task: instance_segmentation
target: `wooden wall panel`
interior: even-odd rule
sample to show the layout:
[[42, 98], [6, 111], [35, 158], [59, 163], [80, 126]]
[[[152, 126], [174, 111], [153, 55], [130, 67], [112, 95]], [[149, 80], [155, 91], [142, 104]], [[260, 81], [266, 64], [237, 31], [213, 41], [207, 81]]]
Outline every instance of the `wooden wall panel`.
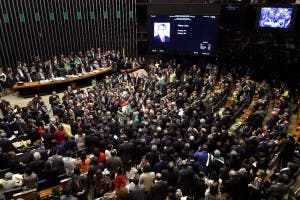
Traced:
[[15, 67], [17, 61], [30, 62], [37, 56], [43, 59], [51, 59], [54, 55], [67, 54], [71, 52], [85, 51], [93, 47], [105, 50], [115, 50], [130, 56], [136, 56], [136, 0], [40, 0], [0, 0], [0, 67]]

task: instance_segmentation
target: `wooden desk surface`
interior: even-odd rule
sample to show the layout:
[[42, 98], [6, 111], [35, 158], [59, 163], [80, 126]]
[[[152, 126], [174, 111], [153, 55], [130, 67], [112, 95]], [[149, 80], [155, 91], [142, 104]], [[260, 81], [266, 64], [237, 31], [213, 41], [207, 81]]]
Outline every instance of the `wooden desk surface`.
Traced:
[[246, 110], [242, 115], [242, 116], [235, 121], [237, 122], [233, 124], [230, 128], [228, 132], [230, 134], [236, 133], [235, 132], [241, 125], [245, 123], [246, 119], [252, 114], [252, 109], [253, 111], [254, 106], [259, 99], [259, 94], [257, 93], [255, 94], [254, 95], [250, 104]]
[[88, 73], [81, 76], [65, 78], [64, 80], [55, 80], [43, 81], [27, 82], [21, 85], [16, 84], [13, 86], [13, 90], [16, 91], [24, 89], [40, 87], [45, 86], [51, 86], [53, 85], [65, 83], [72, 82], [88, 78], [96, 76], [102, 74], [112, 71], [112, 67], [108, 67], [106, 68], [105, 68], [91, 72]]
[[53, 189], [58, 189], [59, 193], [60, 192], [64, 189], [59, 185], [57, 185], [46, 189], [39, 192], [38, 193], [41, 199], [44, 199], [47, 198], [51, 193], [52, 195]]
[[141, 66], [134, 66], [136, 67], [125, 69], [120, 69], [120, 72], [125, 73], [125, 72], [130, 73], [135, 71], [141, 68], [139, 67]]
[[58, 189], [61, 192], [63, 189], [68, 183], [71, 179], [72, 178], [67, 178], [62, 180], [61, 179], [60, 184], [56, 185], [57, 186], [50, 187], [41, 191], [39, 191], [39, 196], [40, 194], [41, 199], [44, 199], [49, 196], [52, 192], [54, 188]]
[[35, 199], [37, 194], [37, 190], [35, 189], [31, 189], [33, 190], [29, 190], [22, 192], [14, 194], [13, 193], [13, 198], [14, 200], [21, 199], [26, 199], [30, 200], [31, 199]]

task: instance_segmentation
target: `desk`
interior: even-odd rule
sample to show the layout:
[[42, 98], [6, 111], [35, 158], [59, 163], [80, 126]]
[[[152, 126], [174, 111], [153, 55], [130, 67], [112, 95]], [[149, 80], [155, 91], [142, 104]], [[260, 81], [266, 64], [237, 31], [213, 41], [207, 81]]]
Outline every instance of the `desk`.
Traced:
[[64, 188], [59, 185], [56, 186], [52, 187], [46, 189], [39, 192], [38, 193], [41, 199], [46, 199], [51, 193], [52, 195], [53, 189], [57, 189], [60, 193], [63, 189]]
[[71, 179], [72, 178], [67, 178], [62, 180], [61, 180], [59, 185], [54, 186], [43, 190], [41, 191], [39, 191], [39, 195], [41, 199], [45, 199], [52, 193], [53, 189], [57, 189], [60, 193], [62, 191]]
[[31, 189], [33, 190], [29, 190], [14, 194], [13, 193], [13, 198], [14, 200], [23, 199], [36, 199], [37, 195], [37, 190], [35, 189]]
[[31, 141], [30, 140], [22, 141], [24, 140], [20, 141], [19, 141], [12, 143], [15, 148], [26, 147], [31, 144]]
[[248, 108], [247, 109], [242, 115], [241, 117], [237, 119], [235, 123], [230, 127], [228, 133], [231, 134], [235, 133], [235, 132], [241, 125], [245, 123], [246, 119], [252, 114], [252, 111], [254, 107], [259, 99], [259, 95], [256, 90], [255, 93], [252, 99], [252, 101]]
[[126, 73], [124, 72], [129, 73], [130, 73], [135, 71], [141, 68], [139, 67], [141, 66], [134, 66], [136, 67], [124, 69], [120, 69], [121, 74], [122, 73]]
[[54, 87], [60, 85], [71, 84], [91, 78], [97, 77], [97, 76], [105, 74], [111, 71], [112, 71], [112, 67], [109, 67], [98, 70], [96, 70], [80, 76], [72, 76], [65, 78], [58, 78], [54, 80], [37, 81], [33, 82], [28, 82], [21, 85], [17, 84], [16, 83], [13, 87], [13, 91], [15, 92], [19, 90], [20, 94], [25, 92], [27, 89], [27, 92], [33, 92], [37, 93], [39, 91], [35, 91], [43, 88], [47, 88], [52, 90], [52, 91], [57, 89], [52, 87]]

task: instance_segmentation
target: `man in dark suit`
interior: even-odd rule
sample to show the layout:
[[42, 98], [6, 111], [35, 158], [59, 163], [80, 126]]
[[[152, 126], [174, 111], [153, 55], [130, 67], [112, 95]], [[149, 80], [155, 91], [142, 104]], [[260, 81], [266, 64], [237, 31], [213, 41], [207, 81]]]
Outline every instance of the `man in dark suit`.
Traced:
[[20, 81], [24, 81], [25, 79], [25, 72], [22, 70], [21, 65], [20, 63], [17, 67], [16, 71], [15, 75], [16, 73], [16, 77], [18, 74]]
[[30, 74], [28, 71], [25, 75], [24, 81], [27, 82], [31, 82], [36, 81], [35, 75], [34, 74]]
[[118, 149], [119, 155], [121, 158], [123, 162], [124, 163], [128, 163], [129, 160], [133, 160], [134, 156], [134, 144], [130, 142], [129, 142], [127, 138], [125, 138], [124, 142], [121, 144], [120, 144]]
[[281, 175], [279, 175], [276, 181], [267, 189], [266, 193], [268, 197], [268, 199], [283, 199], [283, 196], [288, 192], [289, 188], [289, 186], [285, 184], [284, 183], [284, 177]]
[[180, 188], [183, 192], [184, 194], [189, 195], [190, 195], [191, 191], [192, 187], [193, 189], [194, 181], [193, 183], [194, 172], [192, 168], [193, 167], [187, 166], [187, 162], [186, 160], [182, 160], [182, 168], [179, 172], [178, 174], [178, 178], [177, 182]]
[[154, 40], [158, 42], [164, 43], [168, 43], [170, 42], [170, 38], [171, 37], [167, 36], [166, 31], [167, 33], [167, 27], [166, 25], [162, 23], [163, 24], [159, 24], [157, 28], [157, 30], [158, 34], [154, 36]]
[[45, 80], [46, 80], [46, 76], [45, 73], [44, 73], [42, 68], [40, 68], [38, 74], [37, 72], [36, 77], [38, 81]]
[[97, 146], [98, 149], [99, 145], [99, 137], [94, 133], [96, 132], [92, 132], [92, 133], [86, 136], [85, 139], [85, 145], [87, 148], [87, 152], [90, 153], [94, 152], [94, 151]]
[[164, 178], [164, 180], [165, 178], [170, 186], [174, 186], [175, 187], [177, 185], [178, 173], [177, 169], [175, 169], [174, 162], [172, 161], [171, 160], [168, 164], [167, 169], [162, 170], [162, 174]]
[[232, 170], [228, 172], [229, 176], [229, 179], [224, 181], [223, 187], [222, 189], [222, 193], [228, 193], [232, 199], [240, 199], [238, 198], [240, 194], [239, 188], [240, 182], [240, 178], [237, 173], [233, 170]]
[[7, 136], [6, 133], [2, 132], [0, 135], [0, 144], [1, 152], [4, 153], [8, 153], [9, 151], [13, 151], [15, 150], [14, 146], [13, 146], [11, 141], [5, 136]]
[[219, 172], [220, 168], [222, 168], [224, 165], [224, 159], [225, 158], [221, 157], [221, 152], [219, 150], [215, 150], [214, 153], [214, 158], [210, 164], [209, 167], [209, 172], [214, 172], [212, 171]]
[[139, 180], [138, 178], [135, 178], [133, 182], [135, 182], [133, 183], [136, 185], [131, 188], [129, 188], [129, 193], [130, 199], [135, 200], [145, 200], [146, 198], [144, 187], [145, 186], [141, 185], [138, 184]]
[[123, 163], [121, 158], [115, 154], [117, 154], [118, 153], [114, 150], [112, 150], [111, 153], [111, 157], [106, 160], [106, 166], [108, 170], [109, 170], [112, 177], [114, 177], [116, 172], [118, 168], [122, 168], [123, 167]]
[[168, 194], [168, 185], [167, 181], [163, 181], [162, 179], [162, 175], [159, 173], [157, 173], [156, 176], [154, 184], [152, 185], [149, 193], [148, 194], [146, 199], [149, 200], [165, 200]]
[[30, 161], [28, 166], [32, 169], [33, 173], [34, 172], [39, 176], [37, 177], [42, 177], [42, 169], [44, 169], [44, 162], [41, 158], [41, 154], [38, 152], [34, 152], [33, 156], [33, 160], [31, 162]]
[[52, 149], [52, 151], [54, 155], [53, 155], [47, 159], [51, 162], [51, 165], [52, 167], [57, 169], [59, 174], [61, 174], [65, 173], [65, 170], [63, 161], [63, 157], [60, 155], [58, 155], [58, 148], [56, 147]]
[[159, 155], [159, 161], [155, 163], [154, 168], [154, 172], [155, 172], [157, 173], [162, 171], [163, 170], [167, 169], [167, 164], [168, 164], [166, 160], [166, 155], [162, 153], [160, 154]]
[[51, 106], [52, 109], [54, 103], [58, 101], [56, 100], [60, 100], [60, 97], [55, 93], [57, 92], [53, 91], [51, 96], [49, 98], [49, 103]]

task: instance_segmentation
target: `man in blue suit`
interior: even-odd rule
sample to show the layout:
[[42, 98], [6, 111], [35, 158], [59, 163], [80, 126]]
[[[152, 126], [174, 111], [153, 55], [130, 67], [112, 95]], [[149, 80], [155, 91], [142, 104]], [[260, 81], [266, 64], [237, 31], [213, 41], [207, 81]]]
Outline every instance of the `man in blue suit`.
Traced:
[[170, 37], [168, 37], [166, 33], [167, 27], [165, 24], [160, 24], [159, 23], [158, 28], [157, 30], [158, 34], [154, 36], [154, 40], [162, 43], [169, 43], [170, 41]]

